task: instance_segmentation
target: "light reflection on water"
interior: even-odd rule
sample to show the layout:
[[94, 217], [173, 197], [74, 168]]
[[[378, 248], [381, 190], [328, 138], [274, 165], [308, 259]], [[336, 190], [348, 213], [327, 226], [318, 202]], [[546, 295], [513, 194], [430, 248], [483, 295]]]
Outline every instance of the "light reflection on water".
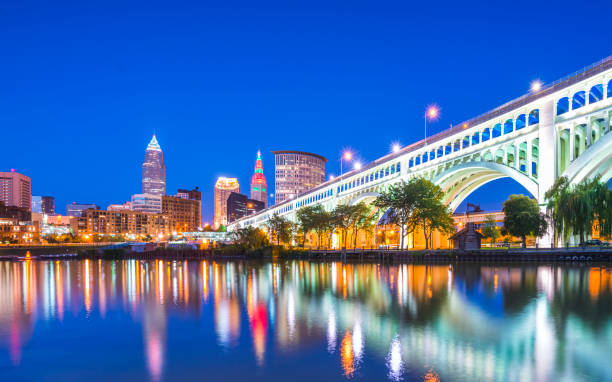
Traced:
[[[299, 261], [275, 263], [82, 260], [0, 262], [0, 379], [72, 380], [146, 379], [153, 380], [199, 380], [204, 374], [210, 379], [286, 380], [289, 374], [293, 380], [352, 380], [530, 380], [610, 380], [608, 358], [612, 351], [612, 268], [600, 267], [435, 265], [353, 265]], [[102, 363], [122, 367], [95, 368]], [[43, 359], [50, 367], [39, 368]]]

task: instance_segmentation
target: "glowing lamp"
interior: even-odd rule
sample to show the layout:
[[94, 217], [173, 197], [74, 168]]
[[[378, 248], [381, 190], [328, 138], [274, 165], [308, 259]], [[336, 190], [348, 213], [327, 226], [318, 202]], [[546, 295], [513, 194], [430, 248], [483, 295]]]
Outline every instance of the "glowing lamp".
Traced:
[[531, 82], [530, 88], [532, 92], [536, 92], [540, 90], [541, 90], [542, 86], [542, 82], [539, 80], [535, 80]]

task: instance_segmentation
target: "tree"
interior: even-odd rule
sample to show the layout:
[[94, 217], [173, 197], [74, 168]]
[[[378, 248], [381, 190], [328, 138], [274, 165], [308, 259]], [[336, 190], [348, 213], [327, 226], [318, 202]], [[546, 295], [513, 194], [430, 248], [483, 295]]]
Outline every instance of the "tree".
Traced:
[[284, 217], [277, 214], [273, 214], [269, 219], [266, 224], [270, 231], [271, 236], [275, 237], [277, 246], [280, 245], [280, 242], [288, 242], [292, 237], [292, 230], [291, 223]]
[[268, 246], [269, 242], [267, 237], [264, 232], [257, 228], [252, 227], [248, 227], [240, 228], [230, 234], [236, 245], [243, 250], [259, 249]]
[[317, 221], [317, 216], [323, 208], [320, 204], [315, 206], [308, 206], [300, 208], [296, 213], [296, 219], [298, 223], [299, 230], [303, 235], [303, 241], [302, 246], [304, 245], [306, 238], [307, 234], [312, 231], [316, 229]]
[[424, 234], [426, 249], [429, 249], [429, 244], [433, 231], [437, 230], [444, 233], [451, 234], [455, 232], [454, 225], [454, 221], [450, 212], [446, 206], [442, 202], [443, 193], [439, 187], [429, 181], [428, 189], [419, 202], [416, 214]]
[[353, 247], [356, 248], [357, 244], [357, 238], [359, 231], [372, 228], [375, 221], [372, 213], [372, 209], [366, 204], [362, 202], [351, 206], [348, 210], [348, 227], [351, 232]]
[[403, 182], [391, 186], [387, 191], [383, 191], [374, 204], [381, 209], [386, 210], [387, 222], [398, 225], [400, 229], [400, 246], [404, 249], [404, 238], [418, 227], [422, 228], [427, 249], [428, 249], [432, 231], [437, 230], [447, 233], [454, 233], [454, 222], [450, 213], [442, 201], [444, 194], [440, 187], [421, 177], [414, 177], [407, 182]]
[[501, 234], [497, 224], [497, 222], [493, 216], [489, 215], [486, 218], [481, 230], [484, 237], [491, 239], [491, 245], [493, 245], [496, 239], [501, 236]]
[[402, 181], [401, 183], [392, 185], [386, 191], [382, 191], [373, 204], [386, 212], [386, 223], [395, 224], [400, 227], [400, 247], [404, 249], [404, 237], [414, 231], [418, 224], [415, 212], [418, 206], [418, 202], [421, 195], [422, 183], [427, 180], [421, 178], [412, 178], [407, 182]]
[[343, 248], [346, 248], [346, 241], [349, 227], [351, 226], [352, 206], [345, 204], [338, 204], [332, 212], [332, 225], [336, 231], [340, 231], [341, 239], [340, 243]]
[[526, 236], [531, 235], [537, 237], [541, 237], [546, 231], [548, 224], [545, 215], [540, 213], [538, 204], [536, 200], [524, 195], [510, 195], [509, 199], [504, 202], [502, 209], [505, 215], [504, 220], [504, 230], [514, 236], [521, 237], [523, 249], [526, 245]]
[[571, 233], [579, 235], [581, 242], [585, 241], [587, 234], [596, 226], [602, 235], [606, 236], [612, 234], [612, 193], [605, 182], [601, 182], [600, 175], [592, 179], [588, 179], [576, 185], [571, 185], [566, 177], [560, 177], [546, 193], [544, 197], [548, 200], [547, 208], [555, 230], [555, 239], [560, 234], [565, 241]]
[[545, 199], [548, 201], [547, 206], [547, 212], [552, 223], [553, 233], [553, 242], [557, 243], [559, 235], [561, 235], [565, 241], [567, 237], [572, 224], [571, 221], [572, 217], [571, 212], [568, 207], [569, 193], [569, 182], [567, 177], [561, 177], [556, 179], [555, 183], [553, 185], [545, 194]]

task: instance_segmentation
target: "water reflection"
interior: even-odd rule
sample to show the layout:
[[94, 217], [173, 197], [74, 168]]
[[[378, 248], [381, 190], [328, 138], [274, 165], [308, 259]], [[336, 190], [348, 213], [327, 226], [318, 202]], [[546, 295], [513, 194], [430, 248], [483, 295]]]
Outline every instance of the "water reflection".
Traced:
[[[181, 364], [181, 374], [198, 375], [207, 367], [205, 358], [200, 363], [181, 358], [184, 348], [172, 340], [185, 334], [177, 324], [207, 322], [209, 316], [211, 325], [199, 331], [189, 328], [187, 342], [209, 352], [223, 348], [226, 355], [249, 354], [254, 363], [241, 366], [244, 372], [253, 367], [268, 380], [278, 378], [270, 364], [282, 357], [290, 357], [299, 366], [301, 352], [314, 353], [319, 361], [313, 372], [325, 379], [378, 379], [386, 375], [389, 380], [574, 380], [609, 379], [607, 355], [612, 353], [612, 269], [605, 267], [578, 267], [536, 266], [522, 267], [398, 265], [394, 266], [317, 263], [302, 261], [280, 263], [141, 261], [28, 261], [0, 263], [0, 350], [6, 349], [6, 361], [21, 376], [29, 376], [32, 359], [25, 356], [30, 342], [64, 326], [78, 334], [86, 331], [80, 323], [92, 319], [108, 322], [123, 314], [130, 318], [119, 320], [120, 328], [139, 325], [142, 333], [141, 363], [133, 364], [154, 381], [179, 378], [173, 362]], [[207, 331], [213, 332], [216, 343], [206, 342]], [[54, 324], [47, 333], [38, 323]], [[103, 343], [106, 332], [92, 339]], [[113, 375], [101, 375], [100, 379], [111, 379]]]

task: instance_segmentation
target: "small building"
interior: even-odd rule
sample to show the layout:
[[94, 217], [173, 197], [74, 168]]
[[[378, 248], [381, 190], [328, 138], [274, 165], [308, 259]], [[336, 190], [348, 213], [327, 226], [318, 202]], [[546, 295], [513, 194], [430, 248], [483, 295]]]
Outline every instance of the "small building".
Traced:
[[451, 238], [453, 245], [453, 249], [466, 250], [471, 250], [480, 249], [483, 235], [475, 229], [475, 224], [472, 222], [468, 222], [465, 227], [461, 230], [455, 233]]
[[228, 224], [243, 217], [252, 215], [264, 209], [265, 207], [265, 202], [252, 199], [249, 199], [246, 195], [234, 192], [231, 192], [227, 200], [227, 210]]

